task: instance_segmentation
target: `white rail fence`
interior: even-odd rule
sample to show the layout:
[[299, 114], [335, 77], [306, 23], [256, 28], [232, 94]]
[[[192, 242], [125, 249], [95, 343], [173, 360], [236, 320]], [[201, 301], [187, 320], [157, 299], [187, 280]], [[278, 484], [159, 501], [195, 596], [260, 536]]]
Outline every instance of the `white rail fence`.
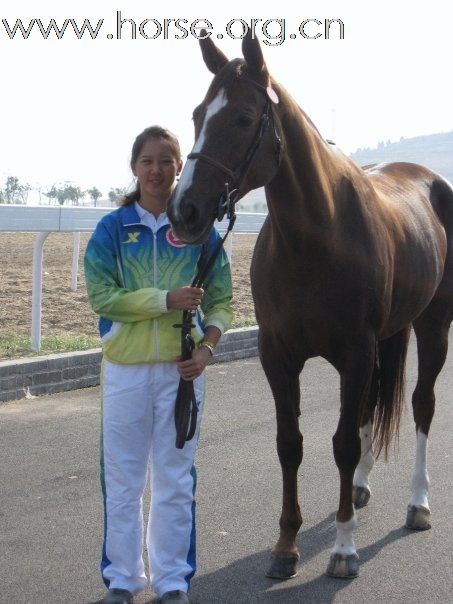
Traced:
[[[33, 351], [39, 352], [41, 344], [42, 286], [43, 249], [46, 239], [52, 232], [62, 232], [73, 233], [73, 253], [70, 288], [76, 292], [79, 261], [80, 241], [80, 233], [85, 232], [92, 232], [100, 219], [113, 210], [110, 208], [60, 207], [8, 205], [0, 205], [0, 232], [36, 232], [33, 255], [32, 308], [31, 331], [31, 347]], [[259, 232], [266, 216], [262, 213], [248, 213], [238, 212], [234, 230], [235, 234], [255, 234]], [[226, 244], [226, 249], [231, 261], [233, 238], [232, 233], [228, 238]], [[227, 227], [227, 220], [215, 225], [220, 232], [225, 232]]]

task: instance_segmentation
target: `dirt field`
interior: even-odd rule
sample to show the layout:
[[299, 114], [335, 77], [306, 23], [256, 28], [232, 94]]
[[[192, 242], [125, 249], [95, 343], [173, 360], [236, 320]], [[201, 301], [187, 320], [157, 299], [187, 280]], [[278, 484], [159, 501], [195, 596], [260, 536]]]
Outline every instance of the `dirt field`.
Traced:
[[[77, 292], [73, 293], [70, 289], [73, 238], [71, 234], [50, 234], [44, 245], [42, 337], [84, 334], [97, 335], [97, 319], [88, 304], [83, 271], [83, 257], [89, 234], [82, 234], [79, 267], [79, 284]], [[33, 245], [36, 235], [27, 233], [0, 233], [0, 337], [11, 333], [29, 335], [31, 326], [31, 302]], [[252, 320], [254, 315], [250, 290], [249, 271], [251, 256], [256, 239], [256, 235], [235, 235], [233, 243], [232, 270], [233, 276], [235, 325], [242, 325]]]

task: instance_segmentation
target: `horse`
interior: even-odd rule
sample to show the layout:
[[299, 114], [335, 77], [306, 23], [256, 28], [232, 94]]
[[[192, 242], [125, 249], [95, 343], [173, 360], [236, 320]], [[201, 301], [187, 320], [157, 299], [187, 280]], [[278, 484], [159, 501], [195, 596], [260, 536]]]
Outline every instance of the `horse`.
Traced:
[[338, 425], [333, 438], [333, 451], [340, 478], [339, 505], [335, 520], [336, 540], [327, 565], [328, 576], [353, 579], [360, 571], [353, 533], [357, 523], [355, 510], [367, 504], [371, 494], [369, 476], [377, 455], [388, 448], [397, 434], [404, 401], [405, 362], [411, 328], [415, 331], [418, 353], [418, 379], [412, 398], [416, 435], [416, 454], [405, 526], [422, 531], [431, 527], [428, 498], [427, 441], [435, 404], [434, 384], [446, 359], [449, 327], [453, 316], [453, 188], [445, 179], [423, 166], [401, 162], [360, 167], [322, 137], [312, 121], [268, 71], [259, 42], [249, 33], [242, 41], [243, 58], [230, 61], [209, 37], [199, 40], [204, 61], [214, 77], [203, 101], [194, 109], [195, 143], [167, 209], [175, 234], [186, 243], [203, 242], [234, 187], [236, 200], [257, 187], [264, 187], [269, 213], [258, 236], [251, 264], [251, 286], [259, 332], [258, 342], [260, 359], [275, 401], [277, 424], [277, 450], [284, 480], [279, 539], [273, 549], [267, 577], [285, 579], [296, 575], [300, 556], [295, 539], [303, 521], [297, 495], [297, 472], [303, 456], [303, 438], [299, 427], [300, 405], [300, 375], [307, 360], [321, 355], [340, 375], [340, 408]]

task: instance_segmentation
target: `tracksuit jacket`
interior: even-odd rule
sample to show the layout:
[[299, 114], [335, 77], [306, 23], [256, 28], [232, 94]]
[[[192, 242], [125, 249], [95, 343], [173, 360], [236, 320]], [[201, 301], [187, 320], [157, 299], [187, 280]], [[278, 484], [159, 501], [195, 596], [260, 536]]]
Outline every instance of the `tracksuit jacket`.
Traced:
[[[180, 355], [180, 330], [172, 327], [181, 321], [181, 311], [166, 309], [166, 292], [192, 283], [203, 246], [183, 244], [173, 233], [167, 217], [155, 233], [141, 221], [134, 203], [120, 208], [102, 218], [88, 243], [85, 258], [85, 275], [89, 300], [95, 312], [101, 316], [99, 326], [105, 359], [122, 364], [151, 363], [173, 361]], [[232, 291], [230, 267], [226, 253], [222, 249], [205, 283], [201, 311], [196, 313], [194, 337], [196, 343], [202, 339], [204, 326], [212, 325], [218, 327], [222, 333], [230, 327], [232, 319], [231, 303]], [[209, 239], [209, 250], [213, 249], [220, 236], [213, 227]]]

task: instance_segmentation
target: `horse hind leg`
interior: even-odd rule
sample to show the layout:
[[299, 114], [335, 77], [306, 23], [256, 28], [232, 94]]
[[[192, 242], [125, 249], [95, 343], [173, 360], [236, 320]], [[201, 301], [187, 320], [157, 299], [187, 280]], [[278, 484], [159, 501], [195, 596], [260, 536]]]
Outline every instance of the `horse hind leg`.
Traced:
[[327, 575], [339, 578], [355, 578], [358, 574], [358, 557], [353, 538], [353, 532], [357, 524], [353, 503], [353, 477], [361, 456], [361, 444], [359, 436], [360, 417], [364, 402], [368, 400], [374, 365], [374, 342], [366, 341], [358, 349], [356, 354], [346, 362], [346, 367], [341, 373], [341, 407], [339, 423], [333, 439], [334, 456], [340, 475], [340, 501], [335, 523], [337, 531], [335, 544], [331, 554], [327, 570]]
[[361, 457], [354, 474], [353, 485], [353, 502], [355, 509], [359, 509], [367, 505], [371, 496], [371, 490], [369, 480], [369, 476], [374, 465], [375, 460], [372, 447], [373, 435], [373, 420], [378, 394], [378, 385], [377, 368], [375, 364], [368, 400], [360, 424]]
[[430, 528], [430, 511], [428, 499], [429, 479], [427, 464], [427, 456], [428, 434], [434, 413], [435, 403], [434, 384], [443, 366], [446, 358], [448, 347], [448, 335], [451, 317], [442, 307], [439, 301], [433, 301], [428, 308], [414, 323], [414, 330], [417, 338], [418, 358], [418, 378], [412, 399], [413, 412], [416, 429], [416, 446], [415, 467], [412, 475], [411, 486], [411, 499], [407, 509], [406, 527], [416, 530], [425, 530]]

